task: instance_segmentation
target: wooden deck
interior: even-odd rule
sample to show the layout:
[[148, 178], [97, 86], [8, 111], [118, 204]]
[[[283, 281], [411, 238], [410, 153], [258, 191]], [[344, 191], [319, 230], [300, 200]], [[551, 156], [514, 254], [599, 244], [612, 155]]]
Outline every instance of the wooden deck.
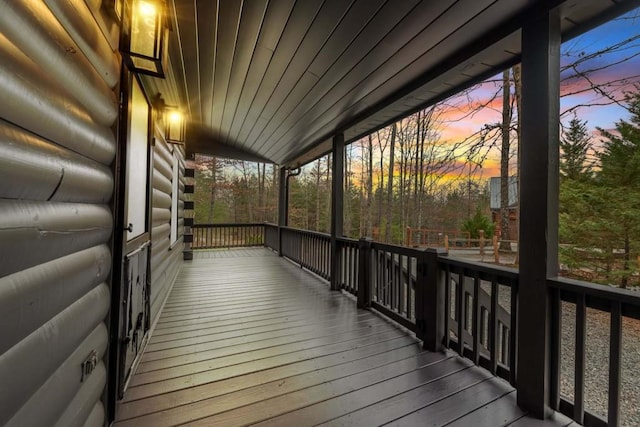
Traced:
[[357, 309], [353, 298], [329, 290], [326, 283], [266, 249], [245, 249], [197, 253], [193, 261], [185, 263], [138, 368], [118, 409], [118, 426], [153, 426], [188, 425], [221, 426], [257, 424], [263, 426], [349, 425], [358, 426], [390, 425], [399, 426], [453, 425], [458, 426], [566, 426], [572, 422], [563, 417], [543, 422], [528, 417], [515, 405], [515, 392], [511, 386], [452, 353], [432, 353], [424, 351], [414, 336], [374, 313]]

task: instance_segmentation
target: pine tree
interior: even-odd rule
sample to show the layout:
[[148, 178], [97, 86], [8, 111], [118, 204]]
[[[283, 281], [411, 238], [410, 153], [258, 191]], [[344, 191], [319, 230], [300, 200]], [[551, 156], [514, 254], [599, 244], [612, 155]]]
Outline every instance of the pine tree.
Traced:
[[584, 122], [574, 119], [565, 140], [570, 149], [563, 149], [562, 162], [565, 173], [561, 185], [560, 198], [561, 206], [560, 217], [561, 259], [575, 275], [594, 281], [626, 287], [637, 277], [638, 267], [635, 257], [640, 249], [640, 154], [640, 85], [635, 92], [627, 94], [625, 99], [631, 116], [630, 121], [621, 120], [615, 124], [615, 132], [598, 128], [603, 137], [601, 149], [596, 152], [597, 166], [592, 173], [586, 173], [583, 156], [588, 147]]
[[560, 165], [560, 170], [563, 177], [568, 179], [579, 180], [589, 174], [591, 167], [587, 163], [587, 154], [591, 144], [590, 138], [587, 127], [587, 122], [574, 117], [569, 123], [569, 127], [560, 142], [560, 147], [562, 151], [562, 161]]
[[[625, 99], [631, 117], [629, 122], [622, 120], [616, 123], [616, 133], [600, 129], [601, 134], [608, 139], [603, 141], [603, 149], [599, 156], [601, 170], [598, 177], [599, 185], [607, 190], [603, 193], [608, 202], [608, 208], [605, 214], [613, 245], [614, 251], [620, 254], [622, 259], [614, 264], [611, 275], [623, 287], [627, 286], [631, 277], [637, 269], [637, 263], [632, 261], [631, 253], [637, 251], [639, 242], [637, 237], [640, 230], [640, 86], [635, 86], [636, 91], [627, 93]], [[611, 253], [614, 258], [616, 253]]]

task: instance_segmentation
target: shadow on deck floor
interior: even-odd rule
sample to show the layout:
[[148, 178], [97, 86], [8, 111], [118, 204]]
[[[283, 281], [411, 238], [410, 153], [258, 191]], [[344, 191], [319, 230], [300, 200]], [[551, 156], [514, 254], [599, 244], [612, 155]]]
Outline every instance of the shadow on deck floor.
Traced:
[[294, 427], [320, 424], [359, 426], [389, 425], [400, 426], [499, 426], [567, 426], [572, 421], [560, 415], [554, 420], [539, 421], [528, 417], [516, 406], [514, 390], [510, 385], [452, 353], [431, 353], [423, 350], [415, 337], [375, 313], [356, 309], [355, 300], [341, 293], [330, 291], [326, 283], [266, 249], [199, 252], [193, 261], [185, 263], [123, 400], [119, 405], [117, 426], [160, 426], [181, 425], [226, 426], [251, 424]]

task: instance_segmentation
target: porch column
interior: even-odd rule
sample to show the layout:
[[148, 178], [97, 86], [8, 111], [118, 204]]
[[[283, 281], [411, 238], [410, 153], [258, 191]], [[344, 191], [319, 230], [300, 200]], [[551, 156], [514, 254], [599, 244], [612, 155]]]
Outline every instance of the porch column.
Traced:
[[278, 210], [278, 255], [282, 257], [282, 227], [287, 226], [288, 224], [288, 182], [287, 175], [288, 173], [286, 167], [281, 167], [279, 177], [279, 187]]
[[331, 290], [339, 290], [340, 286], [341, 264], [341, 251], [337, 241], [337, 237], [342, 237], [343, 233], [343, 207], [344, 185], [344, 134], [338, 133], [333, 137], [332, 152], [332, 187], [331, 212]]
[[551, 314], [546, 279], [557, 275], [558, 263], [558, 204], [559, 182], [559, 99], [560, 57], [560, 14], [558, 8], [531, 19], [522, 27], [522, 104], [521, 119], [520, 220], [520, 272], [518, 302], [516, 381], [518, 405], [541, 419], [550, 413], [550, 388]]

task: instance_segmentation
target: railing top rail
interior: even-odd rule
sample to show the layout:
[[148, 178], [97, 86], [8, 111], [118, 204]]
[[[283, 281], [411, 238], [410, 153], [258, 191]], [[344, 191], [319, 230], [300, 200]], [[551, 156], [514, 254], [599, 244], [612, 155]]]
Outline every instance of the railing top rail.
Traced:
[[373, 249], [381, 250], [401, 255], [416, 257], [425, 252], [425, 249], [421, 249], [411, 248], [408, 247], [376, 242], [375, 241], [371, 244]]
[[196, 223], [192, 225], [192, 228], [215, 228], [238, 227], [261, 227], [265, 225], [265, 223], [214, 223], [216, 224], [204, 223], [200, 224]]
[[287, 227], [282, 227], [283, 230], [287, 230], [309, 235], [314, 235], [325, 238], [331, 238], [331, 235], [327, 233], [320, 232], [302, 229], [286, 226]]
[[357, 239], [345, 237], [338, 237], [335, 239], [339, 242], [347, 243], [352, 244], [358, 244], [359, 240]]
[[502, 266], [492, 265], [466, 260], [452, 258], [447, 255], [439, 255], [438, 260], [441, 264], [448, 265], [456, 269], [463, 269], [466, 271], [476, 271], [481, 274], [512, 280], [517, 280], [519, 276], [518, 270], [511, 268]]
[[587, 305], [597, 308], [608, 311], [608, 305], [613, 302], [621, 303], [623, 307], [623, 314], [640, 320], [640, 293], [624, 289], [610, 287], [606, 286], [563, 277], [555, 277], [547, 280], [549, 287], [565, 291], [561, 299], [570, 300], [566, 294], [584, 295], [588, 298]]

